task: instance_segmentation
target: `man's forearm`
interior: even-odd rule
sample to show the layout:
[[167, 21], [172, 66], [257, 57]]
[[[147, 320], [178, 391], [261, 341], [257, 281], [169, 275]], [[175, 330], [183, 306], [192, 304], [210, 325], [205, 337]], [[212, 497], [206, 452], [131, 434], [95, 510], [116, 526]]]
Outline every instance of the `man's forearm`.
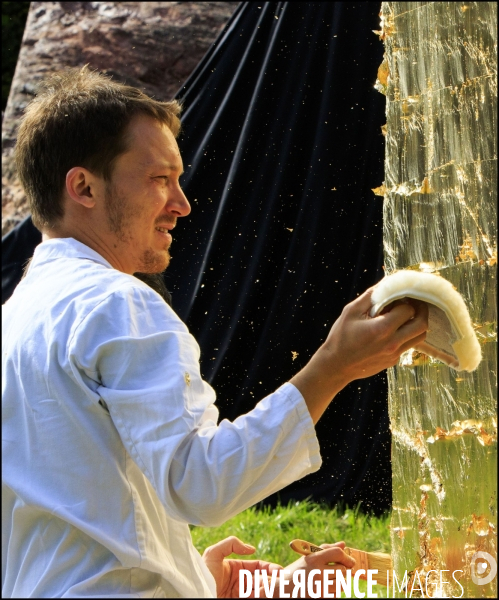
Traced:
[[328, 350], [322, 346], [304, 368], [293, 377], [290, 381], [300, 392], [304, 398], [314, 424], [316, 424], [336, 394], [348, 384], [351, 380], [346, 377], [340, 369], [334, 369], [334, 358], [328, 356]]

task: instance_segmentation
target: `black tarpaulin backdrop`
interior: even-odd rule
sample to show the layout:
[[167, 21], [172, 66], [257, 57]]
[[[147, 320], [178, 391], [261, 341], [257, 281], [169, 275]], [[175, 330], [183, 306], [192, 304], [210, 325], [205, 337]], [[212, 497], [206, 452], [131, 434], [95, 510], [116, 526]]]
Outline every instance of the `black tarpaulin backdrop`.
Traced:
[[[344, 305], [382, 277], [382, 201], [370, 191], [383, 181], [383, 140], [380, 128], [384, 121], [384, 98], [372, 88], [384, 49], [372, 30], [379, 26], [377, 2], [244, 2], [238, 7], [222, 34], [177, 95], [184, 103], [183, 132], [179, 142], [186, 170], [181, 182], [192, 205], [192, 215], [177, 222], [172, 249], [173, 260], [165, 276], [177, 311], [201, 345], [201, 372], [217, 391], [221, 418], [235, 419], [303, 367], [322, 342]], [[385, 376], [381, 375], [352, 383], [338, 395], [317, 426], [323, 461], [321, 470], [286, 488], [267, 502], [306, 498], [362, 505], [363, 509], [378, 512], [389, 508], [391, 499], [390, 447]]]
[[[224, 32], [178, 94], [185, 104], [184, 133], [179, 142], [185, 165], [183, 185], [192, 206], [192, 214], [178, 223], [171, 252], [173, 259], [165, 279], [172, 290], [174, 305], [202, 346], [202, 374], [216, 388], [221, 416], [231, 419], [251, 409], [257, 401], [294, 375], [320, 345], [345, 304], [382, 277], [382, 201], [370, 190], [382, 183], [384, 145], [380, 127], [384, 122], [384, 98], [373, 87], [384, 48], [372, 30], [379, 27], [379, 4], [366, 2], [246, 2], [239, 6]], [[352, 383], [337, 396], [317, 427], [324, 463], [322, 469], [280, 492], [281, 501], [311, 497], [354, 504], [362, 500], [364, 508], [377, 511], [390, 507], [391, 487], [386, 385], [384, 375]]]

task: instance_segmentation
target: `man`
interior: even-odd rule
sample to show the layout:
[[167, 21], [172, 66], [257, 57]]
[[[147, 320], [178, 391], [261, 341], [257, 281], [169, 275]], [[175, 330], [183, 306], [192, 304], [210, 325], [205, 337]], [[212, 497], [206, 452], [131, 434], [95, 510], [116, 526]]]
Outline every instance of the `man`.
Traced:
[[[19, 130], [16, 153], [19, 174], [30, 203], [33, 222], [44, 233], [26, 275], [3, 310], [3, 595], [27, 597], [209, 597], [232, 594], [239, 567], [261, 568], [259, 563], [222, 560], [233, 551], [243, 555], [254, 550], [233, 537], [206, 551], [204, 562], [192, 545], [188, 523], [215, 526], [297, 479], [318, 469], [321, 461], [314, 426], [336, 393], [355, 378], [366, 377], [395, 364], [402, 352], [424, 340], [427, 323], [422, 308], [401, 304], [378, 318], [369, 319], [370, 290], [348, 305], [306, 367], [245, 415], [219, 424], [214, 391], [199, 375], [199, 347], [179, 318], [157, 293], [133, 276], [133, 272], [158, 273], [168, 267], [172, 232], [179, 218], [189, 214], [190, 206], [178, 182], [184, 168], [175, 138], [180, 128], [178, 103], [154, 101], [138, 91], [83, 68], [52, 77], [28, 108]], [[289, 568], [324, 569], [330, 561], [351, 569], [353, 562], [339, 543], [314, 556], [300, 559]]]

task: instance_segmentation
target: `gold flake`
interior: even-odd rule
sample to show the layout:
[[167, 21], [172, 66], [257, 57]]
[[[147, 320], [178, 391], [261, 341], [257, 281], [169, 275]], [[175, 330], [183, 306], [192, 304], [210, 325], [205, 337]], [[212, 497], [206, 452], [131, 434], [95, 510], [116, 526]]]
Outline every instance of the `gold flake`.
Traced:
[[488, 535], [489, 531], [489, 523], [487, 518], [483, 515], [476, 516], [473, 512], [472, 517], [472, 522], [470, 525], [477, 535], [484, 536]]
[[372, 192], [373, 191], [375, 195], [382, 196], [384, 196], [386, 192], [386, 188], [384, 184], [384, 182], [382, 185], [376, 188], [372, 188]]
[[450, 430], [449, 431], [437, 426], [434, 434], [427, 439], [427, 442], [432, 444], [440, 440], [451, 440], [456, 439], [465, 434], [472, 434], [476, 436], [479, 443], [483, 446], [489, 446], [495, 443], [497, 439], [497, 434], [490, 434], [485, 430], [481, 421], [471, 419], [453, 422]]
[[385, 58], [381, 64], [378, 69], [377, 76], [377, 78], [379, 82], [382, 86], [386, 86], [389, 75], [389, 68], [388, 63]]
[[380, 30], [371, 30], [377, 35], [378, 35], [380, 40], [383, 41], [389, 36], [394, 35], [395, 31], [394, 19], [392, 14], [384, 15], [380, 13]]
[[428, 194], [433, 192], [433, 191], [430, 186], [429, 182], [428, 177], [425, 177], [420, 191], [421, 194]]

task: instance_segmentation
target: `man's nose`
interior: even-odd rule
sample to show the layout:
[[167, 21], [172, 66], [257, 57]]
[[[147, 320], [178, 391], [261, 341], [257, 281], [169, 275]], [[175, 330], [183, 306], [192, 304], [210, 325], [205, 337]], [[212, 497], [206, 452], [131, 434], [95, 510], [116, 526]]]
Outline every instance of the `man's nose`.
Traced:
[[179, 217], [187, 216], [191, 212], [191, 208], [190, 204], [185, 195], [182, 189], [178, 187], [174, 194], [169, 199], [167, 205], [167, 209], [176, 216]]

